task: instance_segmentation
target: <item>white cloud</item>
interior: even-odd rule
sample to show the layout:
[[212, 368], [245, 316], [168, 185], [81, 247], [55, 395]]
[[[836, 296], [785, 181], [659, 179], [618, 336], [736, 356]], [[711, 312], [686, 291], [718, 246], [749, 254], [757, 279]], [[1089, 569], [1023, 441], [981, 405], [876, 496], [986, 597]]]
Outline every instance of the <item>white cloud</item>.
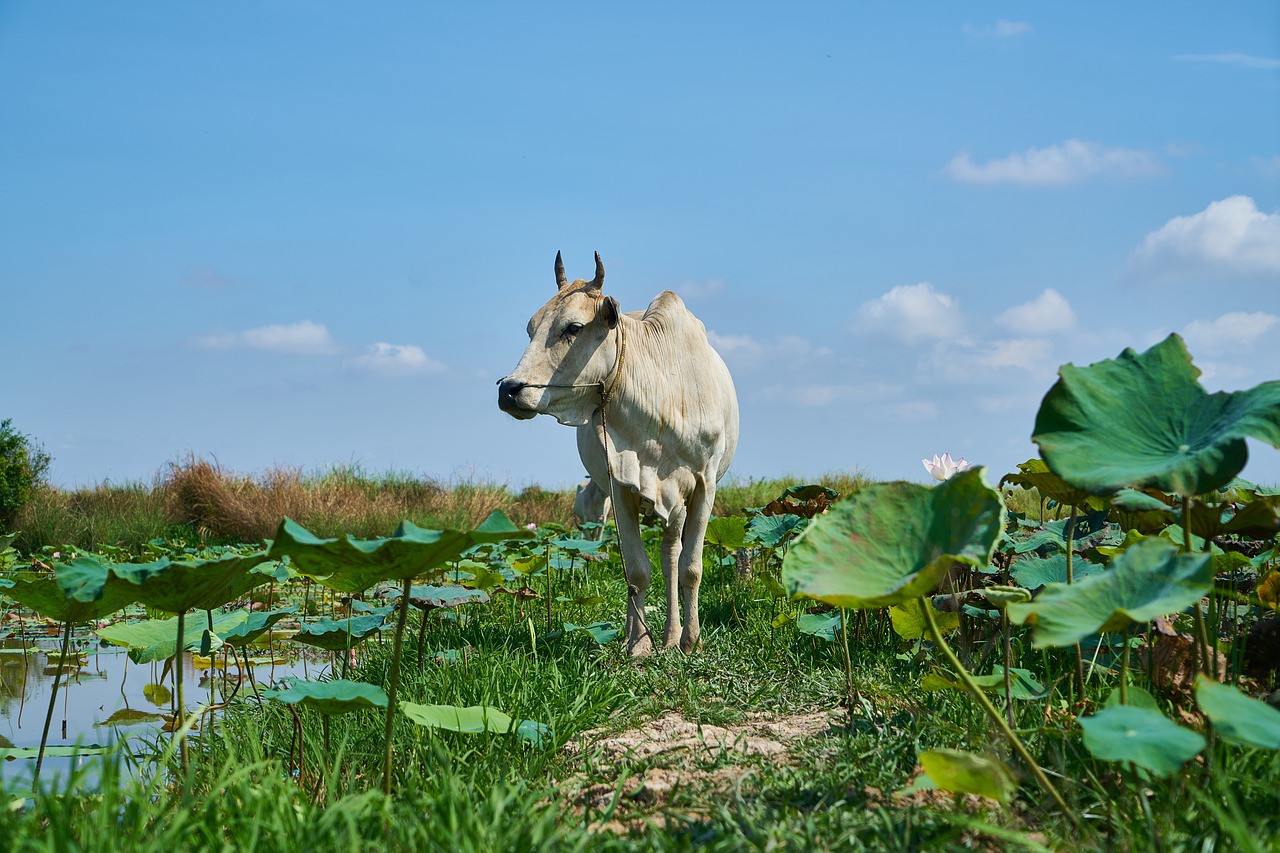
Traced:
[[703, 281], [686, 280], [679, 285], [673, 290], [685, 300], [694, 300], [707, 299], [718, 295], [725, 289], [726, 283], [723, 278], [713, 278]]
[[1280, 155], [1276, 155], [1269, 157], [1252, 157], [1249, 162], [1253, 169], [1259, 174], [1267, 178], [1280, 178]]
[[1029, 34], [1034, 30], [1029, 22], [1011, 21], [999, 18], [994, 25], [975, 26], [965, 22], [962, 28], [963, 33], [970, 36], [998, 38], [1010, 38]]
[[998, 378], [1001, 371], [1009, 369], [1025, 370], [1038, 380], [1051, 377], [1057, 364], [1052, 360], [1052, 346], [1050, 340], [1042, 338], [981, 339], [965, 339], [940, 343], [919, 359], [919, 370], [934, 381], [969, 383], [982, 383]]
[[[805, 407], [823, 407], [839, 402], [859, 404], [876, 403], [876, 407], [880, 407], [884, 401], [899, 397], [903, 394], [903, 386], [889, 383], [869, 382], [855, 385], [843, 383], [821, 384], [822, 383], [773, 385], [760, 389], [751, 395], [753, 400], [782, 402]], [[892, 407], [901, 407], [902, 403], [893, 403]]]
[[973, 162], [966, 151], [958, 154], [949, 162], [944, 171], [946, 175], [954, 180], [967, 183], [990, 184], [1010, 183], [1031, 186], [1065, 185], [1096, 177], [1129, 178], [1155, 175], [1164, 171], [1161, 162], [1149, 151], [1106, 147], [1094, 142], [1071, 139], [1045, 148], [1033, 148], [981, 164]]
[[1180, 61], [1190, 61], [1237, 65], [1257, 69], [1269, 70], [1280, 69], [1280, 59], [1237, 53], [1223, 53], [1221, 54], [1181, 55], [1174, 57]]
[[1070, 330], [1075, 324], [1075, 313], [1066, 299], [1056, 290], [1048, 288], [1036, 299], [1008, 309], [996, 317], [996, 323], [1014, 332], [1056, 333]]
[[860, 306], [856, 313], [853, 327], [855, 332], [888, 337], [910, 345], [927, 340], [941, 340], [957, 336], [962, 331], [963, 321], [956, 302], [951, 296], [934, 290], [929, 282], [896, 286], [883, 295]]
[[366, 353], [353, 359], [351, 363], [355, 368], [367, 372], [387, 376], [405, 376], [419, 374], [439, 373], [446, 369], [444, 364], [427, 356], [421, 348], [415, 345], [401, 345], [379, 342], [366, 347]]
[[215, 333], [198, 337], [193, 340], [195, 345], [204, 348], [226, 349], [231, 348], [254, 348], [283, 353], [309, 355], [329, 355], [341, 351], [324, 325], [305, 320], [291, 324], [276, 324], [253, 328], [238, 332]]
[[829, 359], [834, 352], [828, 347], [813, 344], [809, 339], [796, 335], [782, 335], [766, 340], [759, 340], [749, 335], [719, 334], [713, 330], [707, 330], [708, 341], [729, 365], [740, 368], [751, 368], [770, 365], [780, 365], [784, 367], [793, 367], [811, 364], [815, 361]]
[[1149, 233], [1131, 257], [1131, 264], [1160, 276], [1199, 271], [1244, 274], [1280, 274], [1280, 213], [1267, 214], [1259, 211], [1251, 197], [1238, 195], [1210, 203], [1206, 209], [1193, 215], [1174, 217], [1158, 230]]
[[1194, 355], [1199, 353], [1216, 354], [1229, 352], [1238, 348], [1249, 348], [1256, 340], [1275, 326], [1279, 318], [1275, 314], [1260, 312], [1229, 312], [1209, 321], [1197, 320], [1186, 325], [1183, 334], [1189, 349]]

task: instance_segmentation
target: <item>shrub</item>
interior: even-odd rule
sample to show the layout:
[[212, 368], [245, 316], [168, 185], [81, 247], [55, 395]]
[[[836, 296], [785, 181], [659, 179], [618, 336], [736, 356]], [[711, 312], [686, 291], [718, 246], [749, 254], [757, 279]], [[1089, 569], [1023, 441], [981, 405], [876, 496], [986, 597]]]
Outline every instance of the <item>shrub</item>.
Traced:
[[45, 481], [51, 458], [32, 438], [14, 429], [11, 419], [5, 419], [0, 425], [0, 526], [6, 529], [11, 528], [17, 515], [30, 498], [34, 488]]

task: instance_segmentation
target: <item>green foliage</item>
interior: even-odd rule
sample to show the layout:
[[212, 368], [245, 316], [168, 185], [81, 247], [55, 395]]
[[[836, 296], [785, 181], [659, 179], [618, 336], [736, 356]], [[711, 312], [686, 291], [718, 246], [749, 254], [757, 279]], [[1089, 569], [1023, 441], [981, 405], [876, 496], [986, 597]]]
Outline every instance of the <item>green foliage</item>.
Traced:
[[1206, 740], [1198, 733], [1177, 725], [1157, 711], [1129, 705], [1121, 705], [1103, 709], [1093, 716], [1080, 718], [1086, 748], [1095, 756], [1104, 760], [1131, 762], [1161, 777], [1172, 775], [1205, 747]]
[[1042, 401], [1032, 436], [1050, 470], [1072, 486], [1093, 494], [1109, 494], [1123, 489], [1153, 486], [1167, 492], [1193, 496], [1227, 485], [1243, 468], [1247, 457], [1246, 436], [1280, 447], [1280, 381], [1267, 382], [1248, 391], [1208, 394], [1197, 381], [1200, 371], [1195, 368], [1180, 336], [1172, 336], [1141, 354], [1127, 348], [1119, 357], [1083, 367], [1062, 366], [1059, 379]]
[[11, 419], [5, 419], [0, 424], [0, 529], [13, 529], [16, 518], [31, 498], [34, 489], [45, 482], [51, 458], [33, 438], [18, 431], [13, 427]]
[[1015, 797], [1017, 785], [1010, 769], [1001, 760], [954, 749], [937, 749], [920, 752], [919, 762], [931, 781], [944, 790], [959, 794], [973, 794], [1008, 804]]
[[286, 703], [302, 705], [324, 715], [329, 716], [356, 711], [387, 707], [388, 698], [384, 690], [374, 685], [346, 680], [323, 681], [293, 681], [288, 689], [263, 691], [264, 698]]
[[1263, 749], [1275, 750], [1280, 749], [1280, 711], [1264, 703], [1249, 697], [1233, 686], [1221, 684], [1200, 675], [1195, 684], [1197, 704], [1214, 725], [1223, 738], [1230, 742]]

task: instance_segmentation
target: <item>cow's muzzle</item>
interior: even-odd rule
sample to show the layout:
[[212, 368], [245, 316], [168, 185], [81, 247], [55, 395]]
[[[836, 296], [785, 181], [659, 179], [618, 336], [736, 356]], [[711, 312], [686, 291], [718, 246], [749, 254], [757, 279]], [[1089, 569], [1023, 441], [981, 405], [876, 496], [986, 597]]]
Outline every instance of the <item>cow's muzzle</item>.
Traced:
[[504, 378], [498, 382], [498, 405], [501, 410], [518, 419], [529, 419], [536, 416], [537, 412], [521, 405], [517, 399], [521, 392], [526, 388], [526, 384], [508, 378]]

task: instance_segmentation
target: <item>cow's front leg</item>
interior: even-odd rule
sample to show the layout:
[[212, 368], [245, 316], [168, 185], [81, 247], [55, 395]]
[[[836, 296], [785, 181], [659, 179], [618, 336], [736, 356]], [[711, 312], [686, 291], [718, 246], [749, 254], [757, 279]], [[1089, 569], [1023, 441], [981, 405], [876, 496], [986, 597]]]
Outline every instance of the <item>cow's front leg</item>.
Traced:
[[685, 617], [685, 625], [679, 639], [680, 649], [687, 653], [695, 651], [700, 645], [699, 590], [703, 572], [703, 550], [705, 533], [714, 504], [715, 482], [708, 485], [703, 480], [695, 488], [688, 503], [686, 519], [681, 533], [683, 546], [680, 552], [678, 567], [679, 586]]
[[633, 657], [644, 657], [653, 651], [653, 638], [645, 617], [645, 602], [652, 571], [650, 561], [641, 538], [638, 503], [628, 496], [619, 495], [619, 499], [615, 506], [615, 514], [627, 588], [627, 607], [624, 633], [629, 654]]
[[666, 594], [667, 613], [663, 644], [665, 648], [672, 648], [681, 641], [682, 629], [679, 602], [679, 566], [682, 550], [682, 532], [685, 526], [686, 512], [683, 506], [672, 507], [666, 522], [662, 546], [661, 560]]

